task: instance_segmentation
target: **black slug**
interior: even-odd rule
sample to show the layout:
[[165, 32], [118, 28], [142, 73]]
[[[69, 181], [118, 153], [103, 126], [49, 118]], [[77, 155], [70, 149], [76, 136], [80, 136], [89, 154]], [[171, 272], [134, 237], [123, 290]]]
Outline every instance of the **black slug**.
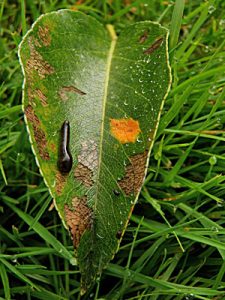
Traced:
[[67, 173], [71, 171], [73, 161], [72, 156], [69, 149], [70, 131], [70, 126], [68, 121], [64, 121], [64, 122], [61, 128], [61, 137], [59, 149], [58, 168], [60, 172], [65, 173]]

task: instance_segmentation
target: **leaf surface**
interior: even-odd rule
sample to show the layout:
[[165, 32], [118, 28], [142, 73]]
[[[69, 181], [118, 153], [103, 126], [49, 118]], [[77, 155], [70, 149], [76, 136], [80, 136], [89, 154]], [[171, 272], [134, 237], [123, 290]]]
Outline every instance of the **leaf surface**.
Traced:
[[[24, 75], [23, 98], [23, 109], [33, 151], [38, 165], [52, 196], [55, 200], [55, 205], [64, 224], [70, 231], [82, 276], [82, 290], [85, 291], [114, 255], [116, 251], [143, 183], [148, 163], [149, 154], [155, 135], [162, 106], [170, 85], [170, 71], [167, 46], [168, 32], [158, 24], [148, 21], [133, 24], [121, 31], [117, 37], [111, 25], [105, 27], [93, 18], [81, 13], [68, 10], [61, 10], [40, 17], [25, 36], [20, 46], [19, 55]], [[61, 153], [62, 143], [68, 136], [70, 152], [73, 159], [72, 168], [69, 172], [71, 160], [67, 169], [59, 171], [59, 165], [62, 161]], [[70, 134], [62, 137], [62, 124], [68, 127], [68, 121], [70, 126]]]

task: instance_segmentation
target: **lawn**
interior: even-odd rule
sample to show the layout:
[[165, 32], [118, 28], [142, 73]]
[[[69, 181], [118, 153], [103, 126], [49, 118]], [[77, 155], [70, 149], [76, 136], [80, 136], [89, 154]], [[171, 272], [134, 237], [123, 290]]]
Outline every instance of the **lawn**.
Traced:
[[[11, 1], [1, 0], [0, 5], [0, 100], [0, 215], [0, 299], [41, 299], [54, 300], [75, 299], [116, 300], [137, 299], [164, 300], [225, 299], [225, 201], [225, 132], [224, 128], [225, 116], [225, 2], [221, 0], [190, 0], [164, 1], [160, 0], [71, 1], [53, 1], [31, 0]], [[170, 92], [165, 103], [151, 155], [146, 180], [118, 252], [89, 292], [80, 297], [80, 275], [78, 269], [74, 264], [74, 258], [72, 242], [56, 211], [52, 206], [52, 199], [38, 170], [30, 145], [24, 122], [21, 104], [21, 96], [23, 77], [17, 56], [18, 46], [22, 38], [35, 20], [42, 14], [64, 8], [68, 8], [81, 11], [92, 16], [104, 24], [113, 24], [118, 34], [126, 25], [145, 20], [157, 21], [170, 30], [169, 50], [173, 81]]]

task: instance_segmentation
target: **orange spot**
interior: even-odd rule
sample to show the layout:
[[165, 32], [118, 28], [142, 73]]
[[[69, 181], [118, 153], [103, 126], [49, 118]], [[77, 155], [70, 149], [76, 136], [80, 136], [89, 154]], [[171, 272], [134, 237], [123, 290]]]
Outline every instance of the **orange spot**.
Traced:
[[139, 122], [134, 120], [135, 119], [129, 118], [131, 119], [110, 119], [110, 125], [111, 133], [121, 144], [132, 142], [133, 144], [136, 140], [138, 136], [141, 131], [139, 126]]

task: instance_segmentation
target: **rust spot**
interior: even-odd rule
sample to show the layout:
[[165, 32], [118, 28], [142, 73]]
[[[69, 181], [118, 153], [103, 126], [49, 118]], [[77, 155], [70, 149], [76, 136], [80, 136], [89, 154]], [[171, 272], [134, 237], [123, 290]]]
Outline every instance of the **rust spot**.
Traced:
[[93, 177], [92, 171], [86, 166], [80, 163], [79, 162], [75, 170], [74, 175], [77, 180], [81, 182], [87, 187], [91, 187], [93, 184], [92, 175]]
[[129, 119], [110, 119], [110, 127], [111, 133], [119, 142], [123, 144], [132, 142], [133, 144], [135, 142], [138, 136], [141, 131], [139, 126], [139, 122], [131, 118]]
[[81, 142], [81, 150], [79, 155], [78, 156], [78, 162], [82, 164], [88, 168], [92, 171], [93, 171], [97, 168], [98, 164], [98, 155], [97, 146], [96, 142], [92, 140], [87, 140], [89, 141], [85, 141]]
[[132, 194], [136, 195], [140, 190], [143, 182], [146, 163], [146, 157], [147, 159], [148, 150], [143, 153], [137, 154], [128, 158], [130, 159], [130, 163], [126, 168], [126, 172], [124, 178], [117, 182], [126, 195], [130, 195]]
[[75, 197], [72, 201], [72, 208], [71, 208], [67, 205], [65, 205], [64, 209], [66, 222], [70, 230], [74, 246], [76, 248], [78, 247], [81, 237], [87, 229], [90, 229], [92, 224], [92, 211], [88, 206], [86, 197], [82, 197], [82, 198]]
[[50, 158], [49, 154], [46, 148], [47, 148], [47, 142], [46, 137], [44, 132], [40, 127], [41, 124], [39, 119], [35, 113], [31, 105], [28, 105], [25, 110], [25, 114], [27, 118], [31, 123], [32, 124], [34, 137], [37, 144], [39, 154], [41, 158], [45, 160], [49, 160]]
[[67, 176], [65, 175], [64, 175], [58, 171], [57, 172], [55, 177], [56, 183], [55, 188], [58, 195], [60, 195], [61, 194], [63, 189], [65, 185]]
[[86, 93], [77, 88], [73, 86], [65, 86], [63, 87], [62, 87], [58, 93], [61, 99], [64, 101], [68, 100], [68, 96], [67, 93], [70, 92], [76, 93], [80, 95], [86, 95]]
[[30, 58], [27, 60], [25, 69], [28, 76], [28, 77], [32, 77], [33, 76], [33, 72], [34, 70], [37, 72], [41, 79], [45, 78], [46, 76], [52, 74], [54, 71], [54, 69], [47, 61], [46, 62], [38, 51], [37, 52], [34, 46], [36, 44], [34, 43], [32, 38], [29, 38], [30, 54]]
[[139, 42], [140, 44], [144, 43], [148, 37], [148, 32], [146, 29], [141, 37], [140, 35]]
[[163, 37], [162, 37], [158, 39], [149, 47], [149, 48], [144, 51], [144, 54], [148, 55], [155, 51], [155, 50], [161, 46], [163, 41]]
[[49, 28], [46, 26], [44, 27], [39, 27], [38, 32], [38, 36], [41, 41], [42, 42], [44, 46], [49, 46], [51, 43], [51, 37]]

